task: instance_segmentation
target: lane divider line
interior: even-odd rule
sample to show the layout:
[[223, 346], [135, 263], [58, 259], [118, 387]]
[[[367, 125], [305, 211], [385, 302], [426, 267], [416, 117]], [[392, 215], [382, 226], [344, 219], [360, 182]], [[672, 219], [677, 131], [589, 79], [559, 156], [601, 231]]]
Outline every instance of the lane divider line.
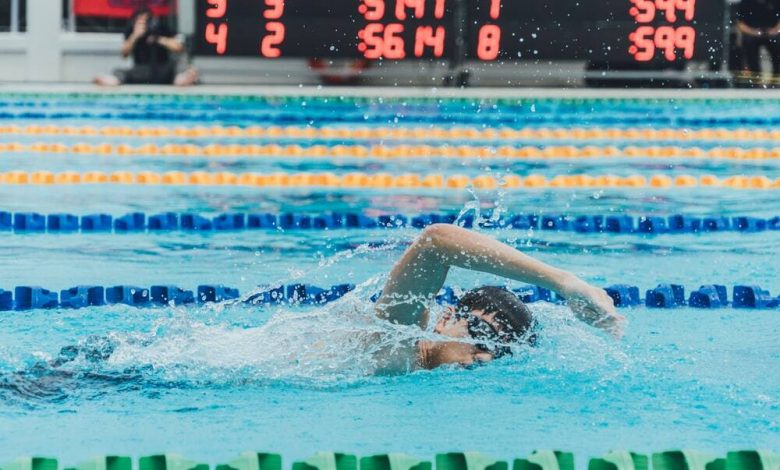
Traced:
[[443, 140], [447, 139], [464, 140], [598, 140], [683, 141], [780, 141], [780, 129], [724, 128], [700, 128], [692, 129], [631, 127], [627, 128], [605, 127], [498, 127], [484, 128], [459, 126], [449, 127], [386, 127], [382, 126], [370, 127], [365, 126], [351, 127], [324, 126], [320, 127], [304, 126], [193, 126], [189, 127], [143, 126], [91, 126], [35, 125], [0, 125], [0, 135], [51, 136], [57, 135], [91, 137], [163, 138], [265, 138], [385, 140]]
[[62, 234], [75, 233], [109, 233], [178, 231], [205, 232], [251, 230], [315, 230], [421, 228], [437, 223], [457, 224], [469, 228], [476, 226], [485, 229], [537, 230], [582, 233], [648, 234], [710, 233], [727, 231], [744, 232], [761, 232], [767, 230], [780, 230], [780, 216], [768, 218], [717, 215], [702, 217], [678, 214], [669, 216], [590, 215], [570, 216], [558, 214], [503, 214], [494, 221], [488, 214], [477, 220], [473, 214], [466, 214], [459, 219], [455, 213], [429, 213], [416, 215], [390, 214], [375, 216], [349, 212], [343, 213], [332, 212], [317, 214], [287, 212], [279, 213], [226, 213], [211, 217], [190, 213], [169, 212], [153, 214], [135, 212], [116, 217], [103, 213], [83, 215], [60, 213], [46, 215], [33, 212], [10, 213], [0, 210], [0, 232], [12, 230], [18, 234], [45, 232]]
[[334, 145], [262, 144], [211, 144], [203, 145], [176, 143], [160, 145], [149, 143], [135, 146], [123, 143], [77, 143], [37, 142], [31, 143], [9, 142], [0, 144], [0, 154], [33, 153], [131, 156], [198, 157], [307, 158], [333, 157], [371, 159], [383, 159], [474, 158], [489, 159], [493, 158], [527, 160], [532, 159], [575, 159], [626, 158], [681, 159], [774, 160], [780, 158], [780, 147], [716, 147], [712, 148], [671, 146], [583, 146], [565, 145], [561, 146], [463, 145], [377, 145], [345, 144]]
[[[234, 301], [255, 305], [287, 304], [292, 305], [322, 305], [337, 300], [356, 288], [354, 284], [339, 284], [324, 288], [308, 284], [291, 284], [260, 288], [244, 298], [240, 297], [239, 289], [215, 284], [198, 285], [195, 292], [172, 285], [155, 285], [150, 288], [128, 285], [103, 286], [97, 285], [81, 285], [63, 290], [59, 293], [37, 286], [17, 286], [11, 291], [0, 289], [0, 311], [66, 308], [80, 308], [113, 304], [122, 304], [139, 307], [182, 305], [200, 303]], [[767, 290], [755, 285], [733, 285], [731, 300], [724, 284], [704, 284], [692, 291], [686, 300], [684, 285], [663, 283], [645, 291], [643, 299], [638, 287], [630, 284], [614, 284], [604, 288], [618, 307], [635, 307], [641, 305], [651, 308], [673, 308], [685, 306], [708, 309], [729, 307], [744, 309], [768, 309], [780, 307], [780, 297], [773, 297]], [[541, 286], [525, 285], [511, 290], [526, 303], [542, 301], [564, 304], [565, 300]], [[436, 298], [438, 303], [454, 304], [465, 291], [460, 288], [445, 287]], [[371, 298], [372, 303], [380, 296], [376, 292]]]
[[144, 171], [140, 172], [118, 171], [110, 173], [95, 171], [84, 172], [66, 171], [57, 173], [46, 171], [9, 171], [0, 174], [0, 184], [20, 185], [101, 184], [146, 185], [170, 185], [278, 187], [367, 188], [384, 189], [433, 188], [461, 189], [471, 187], [478, 189], [599, 188], [671, 188], [712, 187], [734, 189], [780, 189], [780, 177], [774, 179], [764, 175], [738, 175], [721, 178], [714, 175], [680, 175], [672, 176], [661, 174], [647, 176], [636, 174], [627, 176], [578, 174], [570, 175], [557, 175], [550, 178], [537, 174], [524, 175], [510, 174], [498, 178], [491, 175], [470, 176], [459, 174], [453, 175], [409, 173], [402, 174], [353, 172], [341, 174], [331, 172], [311, 173], [271, 173], [265, 174], [250, 172], [243, 173], [198, 171], [189, 173], [178, 171], [162, 172]]

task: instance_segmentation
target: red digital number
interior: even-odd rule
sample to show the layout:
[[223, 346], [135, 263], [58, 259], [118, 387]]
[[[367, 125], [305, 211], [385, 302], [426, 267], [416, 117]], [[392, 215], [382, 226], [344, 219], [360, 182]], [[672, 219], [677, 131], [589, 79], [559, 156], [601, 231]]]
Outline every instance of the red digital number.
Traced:
[[676, 13], [676, 7], [675, 0], [656, 0], [656, 8], [664, 12], [665, 19], [669, 22], [675, 22], [677, 18]]
[[436, 1], [434, 9], [434, 14], [435, 18], [440, 19], [444, 17], [445, 11], [445, 0], [436, 0]]
[[501, 0], [491, 0], [490, 11], [489, 9], [489, 14], [492, 19], [498, 19], [500, 15], [501, 7]]
[[434, 34], [434, 28], [430, 26], [419, 26], [416, 31], [415, 44], [414, 53], [416, 57], [421, 57], [424, 53], [425, 47], [433, 47], [433, 55], [438, 58], [442, 56], [444, 52], [445, 34], [445, 28], [441, 26], [437, 27]]
[[672, 23], [677, 21], [677, 10], [680, 10], [684, 12], [684, 16], [687, 21], [692, 21], [695, 15], [695, 0], [656, 0], [656, 7], [665, 12], [665, 20]]
[[654, 37], [655, 48], [663, 50], [663, 53], [666, 60], [673, 61], [676, 59], [675, 42], [675, 29], [670, 26], [662, 26], [657, 28]]
[[654, 39], [656, 48], [664, 50], [664, 56], [667, 61], [674, 61], [677, 57], [676, 49], [683, 49], [683, 58], [690, 59], [693, 57], [695, 34], [695, 30], [689, 26], [685, 26], [676, 28], [669, 26], [661, 26], [656, 31]]
[[358, 46], [358, 50], [363, 53], [364, 57], [368, 59], [377, 59], [381, 58], [390, 59], [405, 59], [404, 42], [401, 34], [405, 30], [402, 24], [396, 23], [385, 25], [377, 23], [371, 23], [358, 32], [358, 36], [361, 41]]
[[639, 23], [648, 23], [655, 20], [657, 10], [664, 11], [664, 17], [667, 22], [673, 23], [677, 21], [677, 10], [684, 11], [684, 17], [686, 21], [692, 21], [695, 16], [695, 0], [631, 0], [632, 6], [629, 11], [630, 15]]
[[628, 37], [633, 44], [629, 47], [629, 52], [637, 61], [644, 62], [652, 60], [655, 56], [656, 49], [662, 50], [664, 57], [667, 61], [673, 61], [677, 59], [677, 49], [682, 50], [682, 56], [686, 59], [693, 59], [696, 33], [695, 29], [689, 26], [683, 26], [676, 28], [669, 26], [662, 26], [656, 29], [650, 26], [641, 26]]
[[371, 21], [377, 21], [381, 20], [384, 16], [385, 12], [385, 4], [384, 0], [362, 0], [361, 4], [358, 8], [358, 12], [363, 15], [366, 20]]
[[228, 30], [227, 24], [221, 24], [218, 26], [212, 23], [206, 24], [205, 35], [205, 39], [208, 43], [216, 45], [215, 46], [217, 54], [221, 55], [225, 53], [227, 40]]
[[220, 18], [224, 16], [226, 12], [227, 6], [227, 0], [206, 0], [209, 5], [206, 11], [206, 16], [210, 18]]
[[403, 59], [406, 55], [404, 49], [404, 42], [401, 36], [404, 30], [404, 25], [395, 23], [394, 24], [390, 24], [385, 27], [384, 38], [384, 48], [383, 57], [387, 59]]
[[260, 51], [262, 56], [268, 58], [277, 58], [282, 54], [278, 46], [284, 41], [285, 35], [285, 26], [280, 22], [268, 22], [266, 25], [266, 30], [268, 33], [261, 42], [261, 46]]
[[684, 12], [684, 17], [686, 21], [692, 21], [695, 16], [695, 0], [676, 0], [675, 4], [677, 9]]
[[414, 16], [418, 19], [423, 18], [425, 10], [425, 0], [396, 0], [395, 16], [399, 20], [407, 20], [406, 10], [407, 8], [414, 9]]
[[679, 49], [683, 49], [683, 57], [686, 59], [692, 59], [694, 55], [695, 37], [696, 39], [696, 31], [693, 27], [687, 26], [683, 26], [676, 29], [675, 40], [675, 46]]
[[358, 32], [358, 37], [361, 41], [358, 45], [359, 51], [363, 53], [364, 57], [368, 59], [379, 59], [382, 55], [383, 47], [384, 43], [382, 35], [384, 27], [381, 23], [371, 23]]
[[269, 19], [278, 19], [282, 17], [284, 11], [285, 5], [285, 0], [265, 0], [265, 3], [268, 8], [263, 13], [264, 18]]
[[633, 32], [629, 34], [629, 40], [633, 43], [629, 48], [629, 53], [633, 56], [636, 61], [643, 62], [652, 60], [655, 55], [655, 44], [653, 38], [654, 28], [650, 26], [640, 26]]
[[477, 52], [479, 59], [487, 61], [495, 60], [497, 58], [500, 51], [501, 28], [495, 25], [485, 25], [480, 28], [478, 37]]
[[648, 23], [654, 21], [656, 14], [656, 8], [655, 3], [651, 0], [631, 0], [631, 2], [634, 6], [630, 8], [629, 12], [632, 17], [634, 17], [635, 21], [639, 23]]

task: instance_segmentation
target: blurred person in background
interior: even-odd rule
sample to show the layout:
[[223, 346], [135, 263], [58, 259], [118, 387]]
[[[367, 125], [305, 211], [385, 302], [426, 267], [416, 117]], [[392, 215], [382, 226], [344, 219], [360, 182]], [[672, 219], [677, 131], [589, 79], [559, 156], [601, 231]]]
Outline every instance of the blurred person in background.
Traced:
[[736, 25], [741, 34], [742, 51], [744, 59], [744, 69], [753, 75], [761, 73], [760, 60], [760, 51], [762, 47], [766, 48], [771, 56], [772, 66], [772, 72], [776, 79], [780, 78], [780, 0], [741, 0], [737, 10], [737, 18]]
[[185, 50], [184, 45], [165, 22], [154, 16], [151, 10], [147, 8], [141, 8], [134, 12], [124, 34], [125, 39], [122, 45], [121, 52], [122, 57], [126, 58], [132, 55], [133, 68], [116, 70], [113, 74], [96, 77], [94, 81], [97, 85], [110, 86], [115, 86], [123, 84], [173, 84], [179, 86], [195, 85], [198, 81], [198, 74], [196, 69], [191, 67], [180, 73], [176, 74], [176, 61], [172, 54], [180, 54]]

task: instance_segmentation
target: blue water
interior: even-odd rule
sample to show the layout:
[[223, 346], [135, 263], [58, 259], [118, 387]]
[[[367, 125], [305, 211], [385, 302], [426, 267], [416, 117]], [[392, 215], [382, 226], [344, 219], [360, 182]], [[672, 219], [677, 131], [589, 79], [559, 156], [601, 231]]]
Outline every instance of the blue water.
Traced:
[[[417, 233], [416, 229], [359, 231], [115, 234], [0, 234], [0, 289], [32, 283], [56, 290], [79, 284], [174, 284], [191, 289], [200, 283], [223, 283], [248, 294], [256, 285], [298, 282], [326, 285], [348, 282], [360, 285], [354, 294], [326, 308], [280, 307], [262, 308], [233, 305], [148, 309], [114, 306], [76, 310], [4, 312], [0, 316], [0, 463], [25, 454], [54, 455], [68, 465], [105, 452], [138, 456], [168, 450], [213, 463], [231, 459], [245, 449], [282, 452], [287, 462], [326, 448], [365, 455], [396, 450], [428, 458], [438, 452], [471, 449], [510, 459], [538, 448], [560, 448], [576, 452], [580, 460], [618, 447], [647, 452], [686, 447], [721, 453], [736, 448], [780, 448], [780, 310], [628, 310], [629, 327], [619, 343], [576, 321], [564, 306], [539, 303], [532, 306], [541, 323], [541, 346], [474, 370], [451, 368], [391, 376], [372, 374], [372, 357], [358, 339], [383, 327], [373, 320], [368, 298]], [[0, 96], [1, 124], [176, 126], [215, 125], [406, 125], [734, 127], [774, 129], [780, 101], [623, 101], [425, 102], [421, 100], [347, 103], [310, 99], [257, 101], [207, 97], [190, 101], [168, 97], [14, 96]], [[519, 213], [753, 215], [765, 217], [780, 214], [779, 192], [696, 189], [525, 190], [512, 192], [396, 191], [188, 187], [79, 186], [0, 186], [0, 210], [73, 213], [192, 212], [215, 215], [222, 212], [362, 210], [370, 214], [457, 211], [468, 205]], [[683, 283], [689, 290], [705, 283], [756, 284], [780, 294], [778, 232], [642, 236], [501, 230], [488, 233], [534, 256], [570, 270], [598, 285], [626, 282], [649, 288], [660, 282]], [[522, 161], [483, 160], [253, 159], [2, 154], [0, 170], [92, 170], [369, 171], [411, 171], [480, 174], [527, 173], [752, 174], [780, 177], [778, 162], [738, 161], [609, 159]], [[170, 142], [164, 139], [0, 135], [0, 142]], [[447, 282], [464, 288], [503, 282], [497, 278], [458, 271]], [[59, 367], [49, 365], [74, 344], [80, 352]], [[775, 142], [729, 142], [729, 146], [774, 146]], [[398, 330], [389, 339], [426, 333]]]

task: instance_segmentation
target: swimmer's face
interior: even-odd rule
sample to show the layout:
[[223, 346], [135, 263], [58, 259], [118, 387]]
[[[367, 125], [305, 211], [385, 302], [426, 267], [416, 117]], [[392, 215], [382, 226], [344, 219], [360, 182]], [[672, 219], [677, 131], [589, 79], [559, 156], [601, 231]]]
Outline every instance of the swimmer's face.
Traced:
[[469, 336], [468, 331], [468, 321], [464, 318], [459, 318], [455, 315], [455, 311], [454, 307], [448, 307], [439, 318], [434, 328], [434, 332], [440, 335], [456, 338], [465, 338]]
[[[469, 325], [470, 320], [473, 328], [474, 324], [484, 323], [483, 327], [494, 327], [494, 315], [486, 315], [481, 309], [470, 312], [466, 315], [457, 315], [454, 307], [448, 307], [440, 317], [434, 328], [434, 332], [440, 335], [455, 338], [470, 338]], [[466, 366], [491, 361], [494, 357], [489, 353], [468, 342], [454, 341], [444, 343], [444, 352], [447, 357], [447, 362], [460, 364]]]

